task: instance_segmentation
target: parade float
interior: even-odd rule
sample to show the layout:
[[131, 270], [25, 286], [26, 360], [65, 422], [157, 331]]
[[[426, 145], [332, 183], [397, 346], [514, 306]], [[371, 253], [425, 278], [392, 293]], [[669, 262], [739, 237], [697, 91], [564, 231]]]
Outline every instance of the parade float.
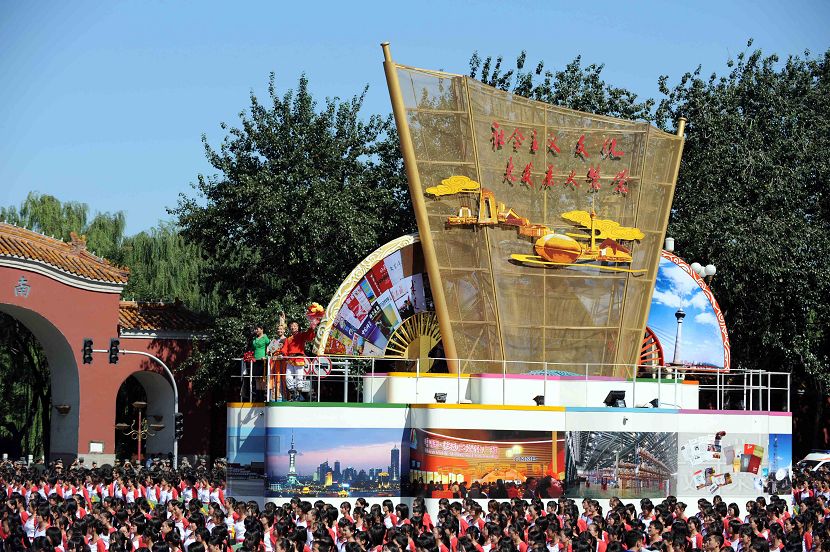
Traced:
[[272, 388], [267, 402], [228, 404], [229, 489], [236, 497], [282, 502], [289, 497], [365, 497], [371, 501], [389, 497], [404, 502], [423, 495], [432, 508], [454, 483], [485, 484], [500, 480], [520, 487], [529, 477], [550, 479], [552, 492], [573, 497], [658, 498], [673, 494], [690, 503], [717, 494], [736, 503], [764, 493], [790, 494], [792, 434], [787, 375], [733, 368], [725, 319], [706, 280], [715, 272], [690, 264], [666, 247], [666, 232], [683, 148], [685, 120], [672, 135], [643, 122], [614, 119], [541, 103], [492, 88], [468, 77], [395, 64], [385, 44], [385, 70], [419, 232], [381, 245], [349, 274], [329, 303], [317, 332], [306, 372], [317, 401], [279, 403]]

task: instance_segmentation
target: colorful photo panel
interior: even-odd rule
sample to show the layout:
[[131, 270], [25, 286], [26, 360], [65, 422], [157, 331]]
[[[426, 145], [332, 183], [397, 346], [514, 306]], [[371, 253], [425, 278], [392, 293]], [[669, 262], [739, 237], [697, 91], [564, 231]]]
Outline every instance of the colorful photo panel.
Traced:
[[567, 433], [567, 444], [569, 469], [566, 489], [568, 496], [608, 499], [615, 496], [622, 498], [659, 498], [675, 493], [677, 485], [677, 432], [618, 432], [578, 431]]
[[403, 440], [406, 431], [399, 428], [268, 428], [266, 461], [267, 477], [265, 497], [362, 497], [401, 496], [401, 477], [407, 477], [408, 449]]

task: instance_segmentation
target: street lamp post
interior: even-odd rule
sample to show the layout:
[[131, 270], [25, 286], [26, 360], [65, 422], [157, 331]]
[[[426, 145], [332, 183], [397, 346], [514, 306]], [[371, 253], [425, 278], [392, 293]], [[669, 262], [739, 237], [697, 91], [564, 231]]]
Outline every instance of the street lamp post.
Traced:
[[[174, 421], [179, 411], [178, 388], [173, 374], [167, 365], [159, 358], [149, 353], [141, 351], [135, 351], [120, 349], [117, 353], [122, 355], [129, 354], [144, 356], [156, 362], [164, 371], [168, 377], [173, 390]], [[173, 462], [174, 468], [178, 468], [178, 439], [174, 438], [173, 443]], [[91, 349], [89, 353], [109, 353], [109, 350]], [[89, 339], [89, 347], [92, 347], [92, 343]]]
[[116, 424], [115, 428], [131, 438], [137, 440], [137, 463], [140, 468], [142, 460], [141, 455], [142, 439], [156, 435], [157, 432], [164, 428], [164, 424], [148, 424], [146, 417], [142, 419], [142, 411], [147, 407], [147, 403], [143, 401], [136, 401], [131, 404], [137, 413], [137, 425], [135, 421], [129, 426], [125, 423]]
[[716, 273], [716, 266], [713, 264], [709, 264], [704, 266], [700, 263], [695, 262], [690, 265], [690, 268], [702, 278], [710, 285], [713, 278]]
[[[716, 266], [712, 264], [703, 265], [697, 262], [694, 262], [689, 265], [692, 270], [693, 271], [706, 281], [709, 286], [716, 272]], [[664, 248], [668, 253], [673, 253], [675, 249], [675, 240], [671, 237], [665, 237]]]

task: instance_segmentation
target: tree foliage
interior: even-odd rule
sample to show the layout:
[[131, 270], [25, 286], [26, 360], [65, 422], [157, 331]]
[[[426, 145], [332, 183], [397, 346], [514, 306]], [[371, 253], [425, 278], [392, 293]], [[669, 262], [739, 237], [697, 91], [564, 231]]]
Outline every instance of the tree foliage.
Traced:
[[202, 283], [205, 290], [217, 290], [221, 299], [214, 339], [210, 339], [195, 360], [202, 366], [196, 380], [201, 389], [226, 384], [228, 361], [250, 348], [248, 327], [256, 320], [272, 332], [280, 309], [297, 318], [312, 299], [325, 304], [344, 277], [368, 253], [386, 241], [414, 229], [392, 118], [373, 115], [363, 119], [360, 112], [365, 92], [346, 101], [327, 99], [319, 106], [311, 94], [306, 77], [301, 77], [296, 88], [279, 95], [273, 73], [269, 81], [267, 102], [262, 102], [252, 92], [248, 109], [240, 113], [239, 127], [220, 125], [227, 134], [217, 149], [203, 136], [206, 157], [217, 173], [198, 176], [194, 196], [181, 195], [177, 206], [172, 210], [185, 237], [202, 248], [208, 263]]
[[48, 448], [50, 401], [50, 373], [44, 352], [37, 340], [25, 326], [8, 314], [0, 312], [0, 396], [4, 397], [0, 405], [0, 449], [14, 456], [26, 455], [30, 454], [36, 457], [44, 454]]
[[669, 230], [689, 257], [717, 263], [716, 292], [732, 332], [733, 351], [739, 366], [766, 370], [801, 369], [828, 382], [827, 336], [820, 321], [826, 319], [830, 258], [823, 251], [822, 237], [830, 230], [830, 203], [825, 188], [830, 178], [830, 162], [823, 151], [830, 136], [830, 51], [821, 59], [790, 57], [781, 65], [777, 56], [764, 56], [760, 50], [739, 54], [728, 75], [702, 78], [699, 70], [685, 74], [672, 90], [661, 81], [664, 97], [657, 111], [657, 122], [665, 127], [682, 115], [688, 118], [687, 137]]
[[200, 282], [204, 274], [205, 262], [198, 246], [185, 240], [174, 225], [169, 223], [160, 223], [158, 226], [125, 239], [122, 248], [121, 258], [124, 265], [130, 267], [130, 277], [122, 295], [126, 298], [133, 298], [141, 300], [157, 300], [171, 302], [177, 299], [194, 311], [209, 314], [215, 313], [219, 303], [218, 295], [215, 290], [208, 289], [202, 290]]
[[818, 433], [827, 421], [824, 397], [830, 388], [828, 315], [830, 284], [830, 257], [824, 252], [823, 238], [830, 230], [830, 200], [825, 188], [830, 180], [830, 160], [824, 151], [830, 137], [830, 50], [817, 59], [807, 53], [782, 60], [757, 50], [750, 51], [744, 52], [729, 62], [729, 74], [702, 76], [700, 68], [684, 75], [672, 89], [661, 79], [661, 92], [665, 95], [656, 112], [657, 122], [665, 128], [680, 116], [688, 117], [687, 136], [669, 230], [688, 257], [715, 263], [719, 269], [713, 286], [729, 327], [733, 356], [739, 367], [793, 373], [796, 386], [806, 391], [806, 401], [796, 401], [796, 407], [809, 407], [794, 419], [801, 448], [830, 446], [824, 434]]
[[117, 263], [121, 261], [121, 247], [123, 243], [126, 220], [123, 212], [109, 213], [98, 213], [89, 221], [89, 205], [74, 201], [62, 202], [53, 196], [30, 192], [19, 207], [0, 207], [0, 220], [19, 226], [65, 241], [70, 241], [70, 232], [74, 231], [80, 235], [86, 235], [88, 249], [100, 256]]
[[470, 76], [496, 88], [536, 100], [572, 109], [627, 119], [651, 120], [655, 100], [649, 99], [642, 102], [637, 102], [637, 95], [626, 89], [612, 86], [604, 82], [601, 76], [604, 65], [590, 64], [583, 68], [580, 55], [560, 70], [554, 71], [545, 68], [544, 61], [540, 61], [532, 71], [525, 70], [527, 58], [526, 52], [522, 51], [516, 61], [515, 68], [504, 70], [502, 55], [495, 58], [488, 56], [482, 60], [477, 51], [470, 58]]

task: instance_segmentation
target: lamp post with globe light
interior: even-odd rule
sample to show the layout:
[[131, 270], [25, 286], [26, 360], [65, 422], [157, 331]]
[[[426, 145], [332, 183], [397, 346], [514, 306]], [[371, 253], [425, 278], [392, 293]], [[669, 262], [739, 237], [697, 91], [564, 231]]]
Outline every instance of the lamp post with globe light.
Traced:
[[690, 265], [690, 268], [702, 278], [706, 281], [707, 285], [711, 285], [712, 280], [716, 272], [716, 266], [713, 264], [708, 264], [704, 266], [701, 263], [695, 262]]
[[120, 423], [116, 424], [115, 428], [123, 433], [127, 436], [137, 441], [137, 464], [141, 467], [141, 455], [142, 439], [149, 437], [155, 436], [157, 432], [164, 429], [164, 425], [159, 423], [149, 424], [146, 417], [142, 417], [142, 410], [147, 407], [147, 403], [143, 401], [136, 401], [131, 404], [137, 413], [137, 424], [135, 420], [132, 424]]
[[[708, 264], [704, 266], [701, 263], [695, 262], [689, 265], [693, 271], [706, 281], [707, 285], [711, 285], [711, 282], [717, 270], [715, 264]], [[665, 237], [664, 248], [668, 253], [673, 253], [675, 248], [675, 240], [671, 237]]]

